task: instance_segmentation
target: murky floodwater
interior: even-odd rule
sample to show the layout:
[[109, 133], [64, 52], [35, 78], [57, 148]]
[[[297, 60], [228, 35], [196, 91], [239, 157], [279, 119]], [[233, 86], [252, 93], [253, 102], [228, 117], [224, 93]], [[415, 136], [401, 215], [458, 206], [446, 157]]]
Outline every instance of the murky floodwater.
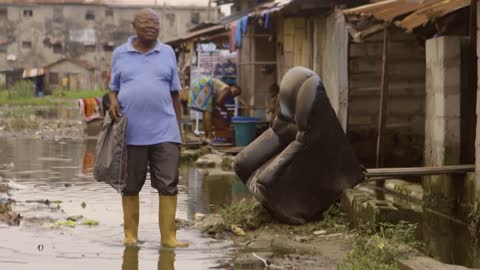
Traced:
[[[139, 249], [133, 248], [125, 249], [122, 244], [123, 236], [121, 198], [111, 187], [103, 183], [96, 183], [92, 176], [95, 142], [61, 144], [37, 140], [17, 139], [0, 139], [0, 165], [5, 164], [0, 170], [0, 176], [14, 181], [17, 189], [11, 192], [16, 201], [15, 210], [21, 213], [24, 218], [19, 227], [0, 227], [0, 269], [85, 269], [160, 269], [168, 270], [224, 268], [231, 258], [235, 248], [232, 242], [209, 239], [196, 230], [180, 229], [177, 235], [178, 239], [190, 241], [191, 245], [189, 249], [178, 249], [174, 251], [160, 248], [159, 241], [158, 214], [158, 196], [155, 190], [151, 188], [148, 179], [140, 195], [141, 204], [139, 238], [142, 242]], [[205, 213], [244, 195], [246, 190], [242, 183], [230, 178], [220, 177], [206, 179], [198, 169], [183, 167], [181, 173], [178, 200], [177, 219], [192, 220], [196, 212]], [[53, 220], [64, 220], [69, 216], [81, 215], [85, 218], [99, 221], [99, 226], [91, 227], [78, 225], [73, 228], [51, 228], [47, 225]], [[53, 202], [47, 205], [41, 202], [46, 200]], [[58, 205], [55, 201], [62, 201]]]
[[[459, 216], [454, 213], [445, 213], [445, 210], [426, 207], [423, 202], [413, 199], [409, 199], [403, 196], [398, 196], [391, 193], [384, 193], [383, 195], [386, 200], [395, 204], [399, 211], [398, 216], [410, 222], [418, 224], [418, 236], [419, 241], [423, 242], [423, 253], [445, 263], [465, 266], [471, 268], [480, 269], [480, 240], [479, 232], [473, 232], [470, 228], [466, 217]], [[374, 193], [373, 188], [370, 192]]]

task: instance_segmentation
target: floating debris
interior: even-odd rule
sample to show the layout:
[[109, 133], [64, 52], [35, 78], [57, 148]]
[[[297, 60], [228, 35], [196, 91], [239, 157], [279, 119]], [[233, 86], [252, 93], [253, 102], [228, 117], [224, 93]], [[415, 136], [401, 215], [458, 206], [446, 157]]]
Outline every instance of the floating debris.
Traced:
[[76, 227], [76, 222], [71, 220], [68, 220], [64, 221], [57, 221], [54, 223], [53, 223], [51, 227], [55, 228], [62, 227], [68, 227], [72, 228]]
[[82, 219], [84, 217], [81, 215], [77, 215], [75, 216], [71, 216], [66, 219], [72, 221], [76, 222]]
[[238, 236], [244, 236], [246, 235], [245, 232], [240, 226], [236, 225], [231, 225], [231, 227], [230, 228], [233, 233]]
[[201, 213], [196, 213], [195, 216], [195, 221], [203, 221], [201, 220], [205, 219], [206, 215]]
[[95, 220], [87, 219], [83, 221], [82, 224], [82, 225], [91, 226], [98, 226], [99, 224], [99, 222]]
[[273, 264], [272, 265], [270, 261], [259, 256], [254, 253], [253, 252], [253, 256], [260, 260], [264, 263], [265, 267], [265, 269], [269, 268], [276, 269], [283, 269], [283, 267], [274, 265]]

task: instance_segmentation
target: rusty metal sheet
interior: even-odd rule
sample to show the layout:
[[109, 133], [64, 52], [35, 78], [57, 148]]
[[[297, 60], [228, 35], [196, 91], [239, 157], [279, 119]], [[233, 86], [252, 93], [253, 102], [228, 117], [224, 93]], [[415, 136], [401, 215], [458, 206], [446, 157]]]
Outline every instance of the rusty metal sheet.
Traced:
[[0, 4], [107, 4], [107, 0], [0, 0]]
[[418, 27], [425, 25], [429, 22], [443, 16], [462, 8], [469, 6], [471, 0], [425, 0], [421, 1], [401, 0], [385, 0], [387, 1], [378, 2], [350, 9], [343, 10], [343, 13], [348, 16], [372, 17], [380, 21], [392, 22], [400, 16], [409, 15], [401, 20], [395, 22], [395, 25], [404, 29], [409, 32]]
[[405, 18], [401, 21], [396, 23], [397, 26], [403, 28], [408, 32], [412, 32], [415, 28], [426, 25], [427, 23], [431, 21], [449, 14], [455, 11], [466, 7], [470, 5], [471, 1], [469, 0], [444, 0], [435, 4], [422, 8], [411, 14]]

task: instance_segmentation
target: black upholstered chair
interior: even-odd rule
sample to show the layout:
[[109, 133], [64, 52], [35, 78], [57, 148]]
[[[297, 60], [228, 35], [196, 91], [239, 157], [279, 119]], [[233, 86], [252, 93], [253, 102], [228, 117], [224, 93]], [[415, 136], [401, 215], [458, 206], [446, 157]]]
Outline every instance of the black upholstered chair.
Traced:
[[241, 151], [235, 160], [234, 167], [236, 173], [264, 206], [279, 220], [287, 223], [300, 224], [319, 218], [324, 211], [339, 198], [343, 190], [354, 186], [363, 180], [363, 171], [354, 153], [330, 103], [321, 80], [313, 71], [302, 67], [296, 67], [287, 72], [283, 79], [280, 88], [277, 116], [272, 127]]

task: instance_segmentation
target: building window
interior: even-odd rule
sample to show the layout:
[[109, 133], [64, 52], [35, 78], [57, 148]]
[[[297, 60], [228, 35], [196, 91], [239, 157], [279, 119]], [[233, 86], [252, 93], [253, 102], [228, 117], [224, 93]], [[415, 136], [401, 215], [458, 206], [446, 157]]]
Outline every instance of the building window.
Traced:
[[59, 84], [59, 77], [58, 73], [54, 72], [50, 72], [49, 75], [49, 83], [53, 85], [55, 85]]
[[109, 17], [113, 17], [114, 13], [113, 9], [107, 9], [105, 12], [105, 16]]
[[7, 18], [8, 16], [8, 9], [6, 8], [0, 8], [0, 18]]
[[88, 20], [95, 20], [95, 11], [93, 10], [88, 10], [85, 16], [85, 19]]
[[23, 9], [23, 16], [26, 17], [32, 17], [33, 15], [33, 10], [29, 9], [25, 9], [24, 11]]
[[84, 47], [86, 52], [90, 52], [91, 53], [96, 51], [96, 46], [94, 45], [85, 45]]
[[105, 51], [106, 51], [110, 52], [114, 50], [114, 47], [112, 45], [108, 44], [104, 44], [103, 49]]
[[62, 23], [63, 21], [63, 7], [55, 7], [53, 10], [53, 21], [58, 23]]
[[168, 13], [170, 14], [166, 14], [166, 18], [169, 23], [169, 26], [174, 26], [175, 24], [176, 15], [173, 13]]
[[32, 47], [32, 42], [28, 41], [22, 41], [22, 48], [27, 49], [33, 48]]
[[198, 12], [194, 12], [193, 14], [192, 12], [191, 19], [191, 23], [194, 24], [199, 24], [200, 22], [200, 13]]
[[63, 48], [62, 44], [56, 43], [58, 44], [54, 44], [53, 47], [53, 52], [58, 54], [62, 54], [63, 52]]

